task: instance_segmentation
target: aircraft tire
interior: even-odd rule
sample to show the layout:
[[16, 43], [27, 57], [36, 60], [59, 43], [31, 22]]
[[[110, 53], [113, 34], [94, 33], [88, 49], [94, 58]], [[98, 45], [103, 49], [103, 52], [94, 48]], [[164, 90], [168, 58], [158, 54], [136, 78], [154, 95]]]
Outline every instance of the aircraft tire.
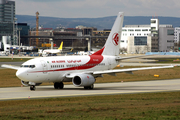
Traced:
[[64, 86], [63, 82], [60, 82], [58, 87], [60, 88], [58, 89], [63, 89], [64, 87]]
[[55, 82], [54, 84], [54, 88], [57, 89], [58, 89], [58, 82]]
[[36, 89], [36, 87], [34, 86], [30, 86], [30, 90], [33, 91], [37, 90]]
[[94, 84], [93, 83], [90, 87], [89, 85], [89, 89], [93, 89], [94, 88]]
[[84, 89], [93, 89], [94, 88], [94, 84], [90, 85], [92, 86], [84, 86]]
[[64, 86], [63, 82], [55, 82], [54, 84], [54, 88], [57, 89], [63, 89], [64, 87]]
[[84, 89], [88, 89], [88, 86], [84, 86]]

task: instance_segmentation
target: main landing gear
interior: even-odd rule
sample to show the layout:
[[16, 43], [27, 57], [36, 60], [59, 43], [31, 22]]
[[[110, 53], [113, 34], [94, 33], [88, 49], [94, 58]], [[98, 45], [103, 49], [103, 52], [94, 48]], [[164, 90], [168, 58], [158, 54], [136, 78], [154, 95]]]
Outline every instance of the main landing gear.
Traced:
[[63, 82], [55, 82], [54, 84], [54, 88], [57, 89], [63, 89], [64, 87], [64, 86]]
[[84, 86], [84, 89], [93, 89], [94, 88], [94, 84], [90, 85], [92, 86]]

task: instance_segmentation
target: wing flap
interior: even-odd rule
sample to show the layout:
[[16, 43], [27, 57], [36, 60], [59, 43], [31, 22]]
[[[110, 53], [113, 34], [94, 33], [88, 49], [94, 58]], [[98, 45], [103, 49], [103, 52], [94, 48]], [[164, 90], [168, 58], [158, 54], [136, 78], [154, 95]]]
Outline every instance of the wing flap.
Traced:
[[2, 67], [12, 69], [18, 70], [20, 67], [18, 66], [8, 65], [4, 64], [0, 66]]
[[107, 70], [103, 71], [97, 71], [93, 72], [94, 75], [99, 74], [105, 74], [118, 73], [124, 72], [127, 73], [132, 73], [132, 71], [144, 70], [155, 69], [159, 69], [168, 68], [172, 68], [175, 66], [161, 66], [157, 67], [149, 67], [137, 68], [123, 69]]

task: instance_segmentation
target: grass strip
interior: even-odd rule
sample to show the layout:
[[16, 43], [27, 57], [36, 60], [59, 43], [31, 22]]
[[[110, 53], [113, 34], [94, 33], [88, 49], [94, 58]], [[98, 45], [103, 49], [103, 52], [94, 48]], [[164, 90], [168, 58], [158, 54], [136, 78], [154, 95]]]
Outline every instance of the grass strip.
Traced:
[[58, 119], [65, 120], [69, 119], [74, 120], [138, 120], [180, 120], [180, 92], [166, 92], [164, 93], [158, 93], [128, 94], [118, 95], [96, 96], [77, 97], [61, 98], [37, 99], [18, 100], [10, 101], [0, 101], [0, 119], [11, 119], [15, 120], [22, 119]]

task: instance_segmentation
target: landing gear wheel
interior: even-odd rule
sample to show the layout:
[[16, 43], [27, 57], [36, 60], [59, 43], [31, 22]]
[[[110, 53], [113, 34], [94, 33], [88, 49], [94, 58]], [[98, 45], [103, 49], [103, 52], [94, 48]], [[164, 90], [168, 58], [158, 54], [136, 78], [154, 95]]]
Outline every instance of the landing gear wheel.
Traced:
[[30, 90], [33, 91], [37, 90], [36, 89], [36, 87], [34, 86], [30, 86]]
[[94, 84], [90, 85], [92, 86], [84, 86], [84, 89], [93, 89], [94, 88]]
[[86, 86], [84, 86], [84, 89], [88, 89], [88, 87]]
[[94, 84], [93, 83], [90, 87], [89, 85], [89, 89], [93, 89], [94, 88]]
[[64, 87], [64, 86], [63, 82], [55, 82], [54, 84], [54, 88], [57, 89], [63, 89]]
[[59, 89], [63, 89], [64, 87], [64, 86], [63, 82], [60, 82], [59, 85]]
[[54, 84], [54, 88], [57, 89], [58, 89], [58, 83], [56, 81]]

